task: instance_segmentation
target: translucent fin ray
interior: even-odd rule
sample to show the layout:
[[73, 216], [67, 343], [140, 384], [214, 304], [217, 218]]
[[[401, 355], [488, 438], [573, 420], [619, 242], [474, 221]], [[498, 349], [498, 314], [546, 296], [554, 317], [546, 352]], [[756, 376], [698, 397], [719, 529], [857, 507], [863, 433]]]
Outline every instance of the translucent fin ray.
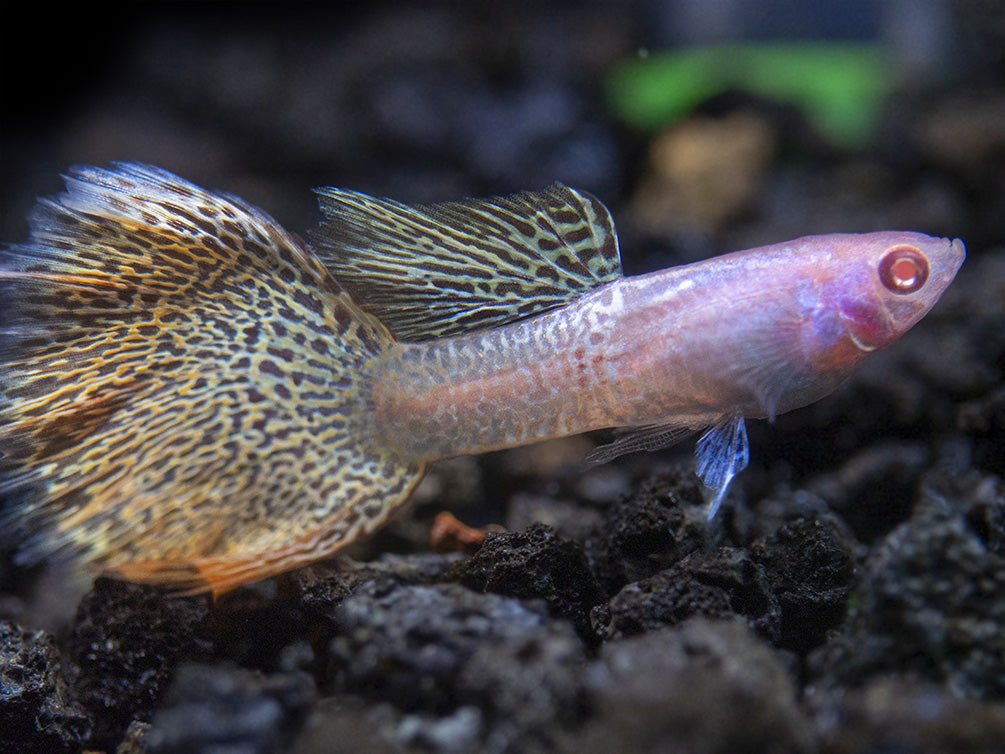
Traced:
[[654, 425], [643, 427], [636, 427], [617, 430], [615, 439], [611, 442], [593, 449], [586, 457], [587, 464], [597, 465], [606, 463], [622, 455], [641, 451], [650, 452], [658, 451], [674, 445], [699, 430], [690, 427], [677, 425]]

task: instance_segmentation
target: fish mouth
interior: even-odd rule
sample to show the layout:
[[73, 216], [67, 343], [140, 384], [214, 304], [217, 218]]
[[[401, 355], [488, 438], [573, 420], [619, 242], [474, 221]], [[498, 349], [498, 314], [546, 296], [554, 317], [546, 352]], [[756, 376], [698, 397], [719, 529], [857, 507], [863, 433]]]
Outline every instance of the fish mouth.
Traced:
[[966, 258], [966, 247], [963, 239], [956, 238], [949, 241], [949, 245], [947, 257], [948, 265], [949, 269], [947, 271], [950, 276], [954, 276], [958, 272]]
[[863, 352], [870, 352], [875, 350], [879, 347], [876, 345], [869, 344], [859, 338], [854, 329], [848, 328], [848, 334], [854, 345]]
[[929, 282], [935, 289], [935, 295], [939, 298], [953, 280], [961, 268], [967, 256], [967, 251], [964, 241], [959, 238], [952, 239], [946, 238], [943, 252], [932, 257], [933, 275], [936, 279]]

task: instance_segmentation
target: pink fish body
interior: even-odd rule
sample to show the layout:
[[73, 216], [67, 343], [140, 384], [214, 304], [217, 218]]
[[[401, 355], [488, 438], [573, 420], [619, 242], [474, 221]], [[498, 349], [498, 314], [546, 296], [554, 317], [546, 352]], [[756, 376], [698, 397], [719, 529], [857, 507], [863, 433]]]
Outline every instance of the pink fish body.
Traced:
[[602, 459], [642, 447], [656, 437], [677, 438], [682, 431], [716, 428], [742, 434], [734, 423], [743, 418], [769, 418], [819, 400], [843, 383], [870, 352], [893, 342], [925, 315], [952, 280], [966, 255], [963, 242], [907, 232], [815, 236], [730, 254], [637, 277], [620, 278], [555, 311], [500, 328], [425, 344], [401, 345], [388, 351], [373, 396], [380, 433], [407, 453], [434, 458], [516, 446], [537, 440], [609, 427], [646, 428], [599, 452]]
[[596, 198], [558, 184], [542, 192], [416, 207], [337, 189], [319, 191], [325, 218], [309, 249], [258, 210], [147, 166], [122, 165], [112, 170], [78, 169], [63, 196], [39, 203], [29, 243], [9, 248], [0, 259], [0, 289], [7, 306], [0, 314], [0, 495], [10, 498], [3, 515], [27, 562], [59, 552], [91, 573], [109, 569], [129, 579], [218, 592], [326, 557], [377, 528], [405, 501], [432, 461], [610, 427], [630, 430], [591, 457], [600, 462], [629, 451], [658, 448], [698, 430], [697, 471], [706, 486], [710, 518], [749, 456], [744, 419], [776, 416], [824, 397], [840, 385], [869, 353], [893, 342], [930, 311], [966, 257], [963, 242], [904, 232], [818, 236], [726, 255], [637, 277], [623, 277], [611, 215]]

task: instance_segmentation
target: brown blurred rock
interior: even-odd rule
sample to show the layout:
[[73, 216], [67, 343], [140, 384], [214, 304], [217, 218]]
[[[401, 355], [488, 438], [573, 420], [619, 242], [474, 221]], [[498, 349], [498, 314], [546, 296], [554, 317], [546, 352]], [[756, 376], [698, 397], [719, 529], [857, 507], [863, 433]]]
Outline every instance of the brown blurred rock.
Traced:
[[719, 119], [695, 116], [657, 136], [650, 148], [647, 175], [632, 200], [632, 209], [639, 225], [650, 233], [658, 235], [682, 232], [715, 232], [727, 221], [743, 214], [755, 205], [766, 171], [776, 152], [775, 134], [766, 120], [752, 113], [737, 111]]

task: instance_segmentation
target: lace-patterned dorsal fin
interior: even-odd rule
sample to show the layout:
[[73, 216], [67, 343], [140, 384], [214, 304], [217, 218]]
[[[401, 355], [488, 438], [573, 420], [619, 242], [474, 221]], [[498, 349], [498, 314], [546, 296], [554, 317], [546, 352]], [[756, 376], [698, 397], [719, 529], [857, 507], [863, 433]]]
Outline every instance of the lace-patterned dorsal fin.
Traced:
[[566, 304], [593, 289], [621, 276], [620, 256], [613, 221], [607, 208], [592, 195], [557, 183], [542, 191], [520, 193], [504, 197], [413, 206], [332, 187], [318, 190], [325, 220], [312, 240], [321, 259], [360, 304], [377, 316], [402, 340], [421, 341], [499, 326]]

